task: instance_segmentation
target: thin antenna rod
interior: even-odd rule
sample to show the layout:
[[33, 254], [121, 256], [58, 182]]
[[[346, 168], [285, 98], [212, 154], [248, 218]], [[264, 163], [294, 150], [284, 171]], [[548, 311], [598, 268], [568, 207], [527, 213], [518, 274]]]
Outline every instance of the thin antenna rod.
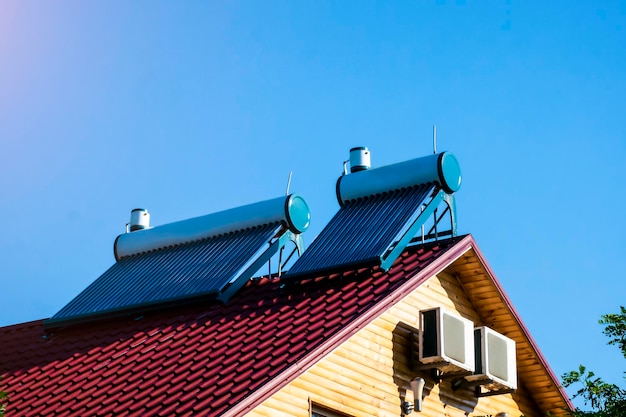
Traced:
[[290, 171], [287, 185], [286, 190], [286, 195], [289, 195], [291, 181], [292, 179], [292, 175], [293, 171]]
[[433, 127], [433, 149], [435, 155], [437, 152], [437, 137], [436, 124], [434, 124]]

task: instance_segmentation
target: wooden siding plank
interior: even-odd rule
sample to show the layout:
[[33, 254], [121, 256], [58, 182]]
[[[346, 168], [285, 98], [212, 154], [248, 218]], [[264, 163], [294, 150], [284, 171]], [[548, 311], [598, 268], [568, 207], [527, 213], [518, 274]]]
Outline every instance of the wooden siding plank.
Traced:
[[296, 386], [310, 390], [313, 394], [311, 398], [323, 398], [323, 402], [320, 400], [315, 402], [322, 404], [334, 403], [341, 406], [334, 409], [354, 416], [383, 415], [399, 411], [399, 402], [395, 405], [374, 396], [372, 392], [360, 392], [348, 386], [340, 385], [334, 382], [330, 385], [328, 379], [316, 375], [312, 372], [308, 372], [292, 383]]

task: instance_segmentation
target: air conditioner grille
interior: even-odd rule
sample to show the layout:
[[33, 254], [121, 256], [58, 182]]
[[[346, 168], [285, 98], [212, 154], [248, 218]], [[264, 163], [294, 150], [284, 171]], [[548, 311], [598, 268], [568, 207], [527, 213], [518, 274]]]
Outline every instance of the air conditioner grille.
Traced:
[[464, 323], [459, 319], [447, 314], [443, 314], [443, 319], [444, 353], [446, 356], [462, 363], [466, 363], [465, 350], [466, 343], [465, 336]]
[[508, 366], [509, 363], [507, 345], [506, 341], [497, 335], [488, 332], [487, 337], [487, 345], [489, 354], [488, 357], [488, 363], [489, 373], [505, 381], [509, 379]]

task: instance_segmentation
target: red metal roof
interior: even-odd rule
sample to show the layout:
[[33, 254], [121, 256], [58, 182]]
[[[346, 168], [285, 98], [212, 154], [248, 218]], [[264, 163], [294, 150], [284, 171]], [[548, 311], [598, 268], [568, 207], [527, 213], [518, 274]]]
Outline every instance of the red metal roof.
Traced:
[[41, 320], [0, 328], [0, 388], [8, 391], [10, 402], [7, 409], [9, 416], [115, 416], [196, 415], [210, 416], [238, 415], [253, 407], [293, 379], [404, 295], [416, 288], [433, 272], [444, 267], [467, 248], [457, 238], [434, 244], [407, 249], [387, 274], [377, 267], [354, 269], [288, 283], [273, 279], [252, 280], [226, 304], [212, 303], [202, 306], [184, 306], [139, 317], [113, 319], [93, 324], [56, 329], [46, 335]]

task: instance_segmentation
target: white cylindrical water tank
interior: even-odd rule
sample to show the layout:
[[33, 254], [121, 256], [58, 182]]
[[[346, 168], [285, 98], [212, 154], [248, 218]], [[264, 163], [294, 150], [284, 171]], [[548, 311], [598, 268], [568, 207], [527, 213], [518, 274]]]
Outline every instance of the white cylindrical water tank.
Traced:
[[373, 169], [365, 170], [348, 175], [343, 175], [338, 179], [336, 189], [338, 201], [342, 207], [347, 201], [382, 193], [427, 183], [437, 183], [447, 194], [452, 194], [458, 190], [461, 184], [461, 173], [458, 161], [452, 153], [448, 152], [440, 153]]
[[140, 208], [136, 208], [131, 211], [131, 215], [130, 219], [129, 228], [131, 232], [139, 230], [148, 229], [150, 222], [150, 215], [147, 209]]
[[303, 233], [310, 225], [310, 213], [307, 202], [300, 196], [296, 194], [291, 195], [276, 198], [207, 215], [158, 226], [132, 233], [126, 233], [117, 237], [114, 244], [114, 253], [116, 260], [136, 254], [224, 234], [262, 225], [280, 222], [295, 234]]

